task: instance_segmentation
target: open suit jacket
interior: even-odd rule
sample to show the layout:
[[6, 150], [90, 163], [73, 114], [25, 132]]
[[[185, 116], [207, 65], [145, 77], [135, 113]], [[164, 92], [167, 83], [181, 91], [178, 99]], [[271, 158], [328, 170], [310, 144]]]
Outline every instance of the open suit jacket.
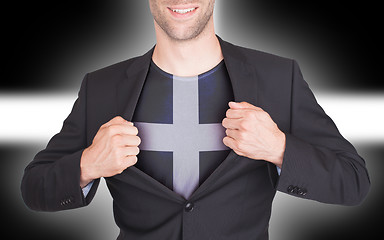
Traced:
[[[271, 212], [271, 204], [277, 190], [299, 197], [333, 204], [354, 205], [360, 203], [367, 194], [370, 184], [364, 160], [359, 156], [353, 146], [341, 136], [335, 125], [318, 104], [303, 78], [296, 61], [257, 51], [236, 46], [219, 39], [233, 89], [235, 101], [245, 101], [262, 108], [268, 113], [286, 135], [286, 148], [280, 177], [274, 165], [262, 160], [255, 160], [240, 156], [232, 150], [224, 161], [198, 188], [188, 200], [182, 197], [158, 182], [134, 166], [128, 168], [120, 174], [105, 179], [113, 199], [115, 221], [121, 230], [118, 239], [182, 239], [186, 240], [195, 239], [268, 239], [268, 224]], [[94, 137], [101, 125], [118, 115], [127, 120], [131, 120], [148, 72], [153, 49], [144, 55], [122, 62], [88, 74], [84, 77], [78, 97], [70, 114], [64, 123], [61, 131], [51, 139], [46, 148], [37, 154], [32, 162], [26, 167], [21, 187], [23, 199], [31, 209], [43, 211], [56, 211], [81, 207], [90, 203], [95, 194], [99, 181], [95, 181], [88, 195], [84, 198], [79, 184], [80, 170], [80, 160], [83, 150], [91, 144]]]

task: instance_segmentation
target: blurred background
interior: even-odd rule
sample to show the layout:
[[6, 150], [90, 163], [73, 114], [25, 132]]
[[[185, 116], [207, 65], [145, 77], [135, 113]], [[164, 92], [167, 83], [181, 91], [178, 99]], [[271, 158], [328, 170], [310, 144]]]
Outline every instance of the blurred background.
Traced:
[[[119, 233], [113, 219], [112, 200], [103, 180], [92, 203], [85, 208], [53, 213], [41, 213], [28, 210], [21, 199], [20, 184], [24, 168], [39, 150], [43, 149], [51, 137], [61, 129], [62, 123], [69, 113], [76, 98], [82, 78], [86, 73], [144, 53], [155, 44], [153, 22], [148, 6], [148, 1], [138, 0], [88, 1], [77, 1], [44, 2], [18, 1], [4, 5], [3, 26], [3, 50], [6, 54], [3, 60], [3, 76], [0, 82], [0, 174], [2, 189], [0, 204], [3, 220], [2, 229], [13, 239], [20, 239], [26, 236], [30, 239], [115, 239]], [[370, 174], [372, 185], [371, 190], [365, 202], [358, 207], [346, 207], [326, 204], [295, 198], [282, 193], [276, 193], [270, 225], [270, 240], [359, 239], [368, 239], [372, 236], [380, 236], [383, 193], [383, 183], [381, 175], [384, 169], [384, 82], [378, 73], [382, 66], [382, 43], [379, 7], [371, 3], [330, 1], [312, 2], [261, 0], [217, 0], [215, 12], [216, 31], [220, 37], [235, 44], [279, 55], [297, 60], [306, 79], [320, 104], [335, 122], [343, 136], [350, 140], [365, 160]]]

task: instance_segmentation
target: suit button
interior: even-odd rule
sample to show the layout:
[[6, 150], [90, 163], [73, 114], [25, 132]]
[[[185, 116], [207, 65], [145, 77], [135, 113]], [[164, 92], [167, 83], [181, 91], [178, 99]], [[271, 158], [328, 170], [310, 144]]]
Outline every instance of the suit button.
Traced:
[[289, 185], [287, 189], [288, 193], [297, 193], [297, 187], [295, 186]]
[[185, 211], [187, 212], [191, 212], [194, 208], [194, 204], [190, 202], [187, 202], [185, 206]]
[[301, 188], [298, 190], [298, 194], [302, 196], [305, 196], [307, 192], [307, 190], [303, 188]]
[[61, 206], [63, 206], [74, 203], [74, 199], [71, 195], [69, 198], [61, 200], [60, 203]]

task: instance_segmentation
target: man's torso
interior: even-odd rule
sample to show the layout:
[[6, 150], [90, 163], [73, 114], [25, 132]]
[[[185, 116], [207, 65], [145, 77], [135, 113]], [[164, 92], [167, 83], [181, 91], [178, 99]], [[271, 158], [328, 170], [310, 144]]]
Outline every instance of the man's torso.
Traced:
[[230, 80], [223, 60], [212, 70], [194, 77], [182, 77], [174, 76], [163, 71], [152, 62], [132, 120], [139, 131], [139, 135], [141, 139], [140, 152], [136, 166], [141, 170], [172, 190], [188, 199], [194, 190], [215, 170], [226, 157], [230, 150], [223, 144], [222, 140], [225, 135], [225, 129], [220, 125], [228, 107], [228, 102], [233, 100], [233, 92]]

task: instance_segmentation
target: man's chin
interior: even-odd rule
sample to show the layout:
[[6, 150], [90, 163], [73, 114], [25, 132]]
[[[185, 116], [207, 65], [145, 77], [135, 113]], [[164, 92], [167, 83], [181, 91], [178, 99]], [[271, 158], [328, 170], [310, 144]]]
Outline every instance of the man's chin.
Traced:
[[204, 29], [195, 29], [192, 28], [188, 29], [182, 29], [178, 31], [176, 30], [166, 32], [167, 36], [174, 41], [183, 42], [184, 42], [196, 39], [197, 38], [202, 34]]

